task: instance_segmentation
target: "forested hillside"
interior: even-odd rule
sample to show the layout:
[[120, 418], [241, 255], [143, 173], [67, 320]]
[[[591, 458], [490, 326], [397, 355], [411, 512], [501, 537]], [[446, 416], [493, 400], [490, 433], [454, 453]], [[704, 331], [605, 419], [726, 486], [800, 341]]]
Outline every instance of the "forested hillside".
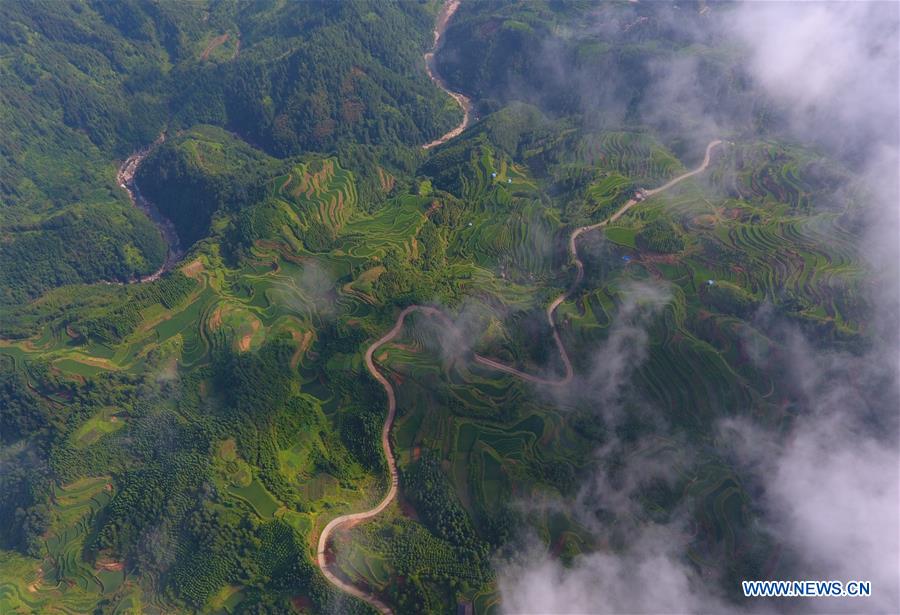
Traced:
[[[3, 240], [0, 244], [1, 298], [6, 303], [30, 299], [60, 284], [134, 278], [157, 270], [166, 253], [158, 232], [137, 218], [115, 181], [115, 161], [154, 141], [163, 129], [173, 132], [201, 123], [223, 126], [277, 156], [371, 144], [390, 150], [435, 138], [453, 124], [460, 111], [427, 78], [420, 57], [430, 43], [433, 14], [419, 3], [314, 2], [290, 3], [280, 6], [266, 4], [137, 2], [9, 2], [0, 7], [0, 47], [4, 130], [0, 140], [0, 191]], [[35, 266], [23, 267], [23, 255], [29, 255]], [[189, 230], [186, 242], [198, 238]]]
[[616, 3], [535, 1], [522, 4], [479, 2], [466, 6], [445, 33], [447, 52], [439, 55], [439, 69], [453, 87], [473, 95], [485, 111], [493, 111], [513, 101], [526, 101], [555, 116], [576, 117], [589, 128], [650, 127], [680, 154], [702, 146], [724, 125], [759, 136], [775, 122], [769, 103], [752, 86], [747, 69], [729, 41], [700, 3], [688, 3], [683, 7], [663, 2], [641, 2], [625, 11]]

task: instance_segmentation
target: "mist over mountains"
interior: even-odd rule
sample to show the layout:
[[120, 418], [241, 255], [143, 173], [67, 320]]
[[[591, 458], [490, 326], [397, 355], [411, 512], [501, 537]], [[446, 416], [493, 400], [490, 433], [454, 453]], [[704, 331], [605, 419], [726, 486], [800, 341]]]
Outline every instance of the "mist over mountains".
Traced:
[[[572, 66], [566, 40], [595, 37], [598, 46], [624, 36], [630, 25], [649, 19], [655, 28], [671, 32], [680, 46], [726, 47], [741, 90], [736, 97], [703, 81], [709, 71], [697, 57], [655, 56], [640, 65], [646, 79], [636, 108], [642, 118], [663, 131], [673, 119], [692, 114], [698, 142], [713, 136], [746, 135], [757, 112], [773, 113], [776, 120], [762, 134], [783, 132], [798, 140], [824, 149], [862, 174], [867, 207], [862, 252], [876, 281], [867, 287], [872, 304], [867, 328], [879, 333], [862, 355], [828, 352], [762, 307], [753, 320], [760, 331], [786, 341], [787, 356], [764, 355], [753, 359], [766, 366], [779, 365], [797, 386], [796, 423], [785, 433], [760, 428], [747, 419], [724, 419], [718, 424], [718, 444], [734, 451], [735, 466], [760, 497], [760, 520], [770, 538], [782, 547], [778, 578], [817, 579], [870, 579], [878, 589], [870, 600], [807, 599], [798, 604], [747, 602], [739, 607], [752, 612], [785, 609], [815, 612], [893, 612], [900, 606], [900, 490], [900, 429], [898, 377], [898, 281], [900, 277], [898, 180], [900, 133], [898, 29], [900, 25], [898, 6], [892, 3], [745, 3], [738, 5], [711, 5], [698, 14], [668, 5], [642, 17], [640, 8], [614, 19], [604, 19], [603, 9], [587, 11], [597, 21], [565, 30], [538, 55], [560, 87], [567, 85], [588, 116], [614, 123], [629, 121], [628, 111], [606, 103], [613, 93], [621, 93], [627, 63], [611, 77], [595, 65], [588, 69]], [[524, 555], [500, 564], [500, 581], [507, 612], [704, 612], [735, 608], [722, 600], [721, 579], [702, 574], [686, 557], [693, 529], [683, 515], [660, 523], [647, 520], [627, 530], [620, 549], [582, 557], [566, 568], [532, 542]], [[631, 464], [614, 485], [601, 473], [583, 485], [573, 509], [590, 518], [596, 509], [634, 506], [634, 485], [654, 480], [669, 480], [671, 465], [661, 458], [656, 465]], [[621, 364], [622, 349], [607, 345], [598, 351], [597, 362], [607, 370], [601, 384], [580, 391], [596, 400], [596, 412], [607, 414], [622, 404], [606, 394], [615, 381], [607, 366]], [[837, 198], [856, 199], [858, 185], [842, 185]], [[515, 98], [524, 90], [513, 85], [501, 97]], [[641, 346], [630, 343], [628, 355]]]
[[[295, 613], [509, 613], [900, 612], [900, 7], [897, 3], [597, 2], [586, 0], [221, 2], [11, 0], [0, 4], [0, 116], [0, 329], [0, 612]], [[869, 598], [747, 599], [741, 580], [871, 581]]]

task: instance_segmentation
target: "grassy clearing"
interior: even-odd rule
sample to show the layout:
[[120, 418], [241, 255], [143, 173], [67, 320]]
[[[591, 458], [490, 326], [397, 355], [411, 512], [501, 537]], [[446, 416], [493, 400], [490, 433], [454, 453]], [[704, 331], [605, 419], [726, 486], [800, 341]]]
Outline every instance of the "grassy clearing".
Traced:
[[281, 505], [256, 478], [253, 478], [249, 484], [245, 486], [233, 486], [228, 489], [229, 493], [247, 502], [260, 517], [267, 520], [273, 518]]
[[73, 443], [80, 448], [84, 448], [93, 444], [106, 435], [116, 432], [124, 426], [126, 422], [122, 417], [116, 415], [117, 410], [114, 408], [105, 408], [97, 415], [91, 418], [79, 427], [72, 435]]

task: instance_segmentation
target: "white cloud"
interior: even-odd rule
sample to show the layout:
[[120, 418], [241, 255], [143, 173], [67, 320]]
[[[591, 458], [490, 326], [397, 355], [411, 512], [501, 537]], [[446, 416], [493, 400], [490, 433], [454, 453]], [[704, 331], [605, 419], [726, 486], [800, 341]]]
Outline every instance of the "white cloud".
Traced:
[[[793, 138], [825, 146], [827, 152], [854, 165], [871, 197], [855, 215], [865, 217], [866, 230], [859, 246], [874, 275], [871, 349], [856, 355], [823, 350], [790, 329], [762, 322], [756, 324], [783, 348], [782, 362], [764, 367], [788, 373], [797, 414], [785, 431], [758, 426], [747, 419], [721, 421], [719, 443], [733, 446], [739, 471], [756, 486], [753, 504], [766, 531], [784, 550], [776, 573], [802, 579], [872, 580], [874, 595], [870, 599], [849, 601], [825, 599], [737, 605], [723, 601], [719, 579], [702, 577], [686, 558], [688, 541], [682, 514], [666, 525], [637, 522], [625, 529], [624, 548], [581, 555], [568, 568], [533, 542], [516, 560], [498, 563], [498, 580], [506, 613], [679, 613], [766, 609], [805, 612], [867, 612], [900, 613], [900, 397], [898, 390], [898, 307], [900, 303], [898, 148], [900, 125], [900, 2], [824, 3], [753, 3], [713, 7], [710, 27], [721, 27], [728, 38], [742, 45], [753, 80], [787, 113]], [[625, 321], [615, 325], [604, 348], [608, 361], [598, 361], [590, 380], [581, 384], [600, 395], [603, 416], [616, 416], [618, 397], [646, 353], [646, 333]], [[598, 502], [619, 512], [633, 511], [633, 487], [660, 470], [629, 461], [618, 489], [598, 473], [581, 491], [576, 501], [559, 504], [584, 521]], [[689, 63], [655, 86], [662, 95], [691, 91], [694, 70]], [[749, 353], [757, 361], [772, 361], [773, 355]]]
[[896, 147], [898, 126], [898, 56], [898, 36], [900, 4], [893, 2], [749, 2], [728, 13], [723, 25], [749, 52], [749, 68], [754, 77], [774, 99], [786, 105], [795, 124], [806, 135], [823, 138], [829, 145], [840, 147], [845, 140], [887, 141]]
[[577, 557], [569, 569], [538, 546], [526, 550], [520, 561], [507, 564], [499, 580], [503, 611], [511, 614], [662, 613], [725, 612], [730, 608], [709, 590], [712, 583], [700, 576], [683, 557], [684, 535], [671, 527], [654, 525], [643, 529], [623, 552], [598, 552]]

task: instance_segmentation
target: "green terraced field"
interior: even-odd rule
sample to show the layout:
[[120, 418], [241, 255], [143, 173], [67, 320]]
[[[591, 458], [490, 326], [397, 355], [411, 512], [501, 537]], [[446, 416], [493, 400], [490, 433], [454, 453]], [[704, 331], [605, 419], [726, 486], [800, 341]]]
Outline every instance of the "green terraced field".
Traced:
[[[387, 101], [405, 80], [378, 85], [355, 59], [332, 88], [344, 96], [333, 117], [322, 110], [329, 92], [299, 81], [287, 107], [276, 108], [270, 90], [247, 65], [228, 82], [243, 93], [221, 113], [268, 118], [261, 148], [211, 125], [176, 125], [142, 177], [192, 243], [176, 269], [147, 284], [62, 285], [4, 311], [0, 357], [15, 439], [0, 441], [0, 463], [23, 469], [9, 480], [9, 492], [30, 503], [29, 540], [15, 536], [17, 550], [0, 550], [0, 613], [202, 613], [364, 611], [363, 603], [345, 602], [315, 566], [318, 539], [331, 519], [378, 505], [390, 483], [380, 439], [386, 404], [384, 389], [366, 369], [365, 350], [390, 330], [403, 307], [438, 306], [450, 321], [415, 312], [372, 359], [396, 393], [397, 415], [388, 436], [399, 468], [399, 497], [375, 518], [338, 531], [323, 555], [337, 573], [404, 613], [449, 612], [470, 603], [478, 614], [503, 612], [494, 563], [527, 534], [568, 566], [582, 554], [622, 550], [618, 529], [684, 519], [690, 530], [685, 552], [701, 576], [778, 560], [777, 548], [763, 539], [755, 495], [719, 443], [716, 422], [733, 417], [784, 430], [796, 409], [791, 388], [778, 364], [782, 341], [760, 322], [775, 317], [832, 348], [853, 352], [867, 343], [865, 288], [870, 273], [859, 254], [859, 227], [852, 223], [866, 197], [850, 172], [811, 149], [746, 130], [716, 149], [708, 170], [641, 201], [635, 190], [659, 187], [698, 164], [684, 153], [685, 141], [627, 120], [619, 125], [545, 116], [535, 108], [484, 100], [482, 120], [458, 137], [425, 152], [417, 143], [386, 145], [375, 137], [408, 124]], [[244, 41], [281, 67], [275, 43], [258, 43], [262, 27], [238, 31], [230, 13], [172, 45], [210, 72], [240, 64]], [[666, 484], [637, 485], [626, 514], [596, 506], [587, 519], [572, 507], [594, 476], [621, 487], [623, 469], [664, 463]], [[549, 380], [564, 373], [546, 307], [569, 288], [552, 321], [574, 367], [573, 385], [559, 389], [531, 382], [477, 360], [474, 353]], [[580, 235], [577, 246], [584, 279], [573, 289], [577, 268], [567, 243], [574, 228], [607, 220], [635, 197], [632, 207], [611, 223]], [[387, 8], [354, 13], [353, 23], [378, 24]], [[330, 136], [359, 120], [358, 143]], [[527, 32], [525, 21], [501, 19], [505, 31]], [[634, 365], [616, 363], [624, 348], [636, 350]], [[292, 136], [303, 124], [310, 130], [303, 149]], [[545, 11], [540, 3], [496, 11]], [[403, 67], [421, 59], [416, 53], [395, 58]], [[317, 64], [290, 61], [291, 72]], [[370, 101], [381, 120], [363, 114]]]

